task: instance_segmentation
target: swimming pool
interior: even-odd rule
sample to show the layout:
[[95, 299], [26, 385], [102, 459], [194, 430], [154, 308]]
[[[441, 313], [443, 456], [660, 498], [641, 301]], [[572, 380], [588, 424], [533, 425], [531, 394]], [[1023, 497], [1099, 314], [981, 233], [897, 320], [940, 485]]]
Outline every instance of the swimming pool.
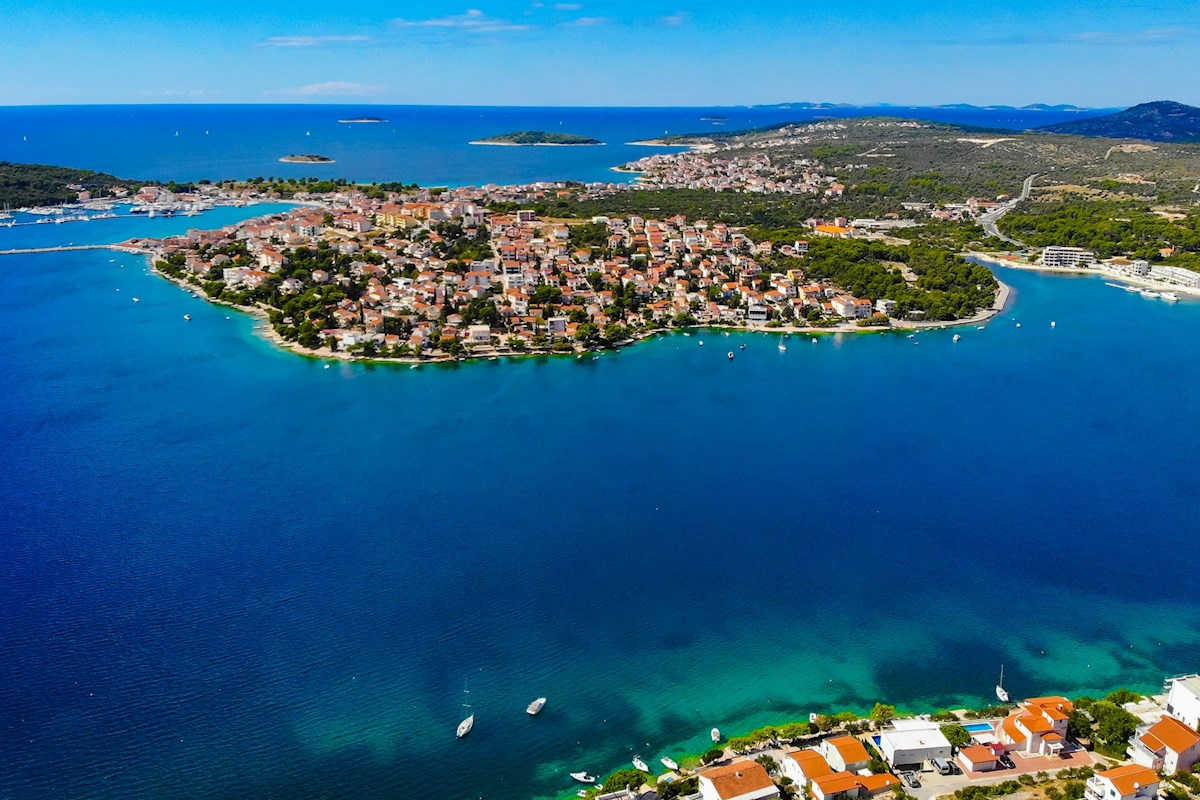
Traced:
[[973, 723], [962, 726], [969, 732], [990, 732], [993, 726], [989, 723]]

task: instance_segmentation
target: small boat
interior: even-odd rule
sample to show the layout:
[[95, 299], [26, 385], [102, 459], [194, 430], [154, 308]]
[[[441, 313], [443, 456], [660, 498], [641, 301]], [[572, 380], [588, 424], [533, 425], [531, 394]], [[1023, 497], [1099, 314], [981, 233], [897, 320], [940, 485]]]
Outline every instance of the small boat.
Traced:
[[685, 332], [682, 334], [686, 337], [690, 337], [691, 335], [690, 333], [686, 332]]
[[183, 317], [185, 321], [191, 321], [192, 318], [190, 314], [184, 314]]
[[714, 727], [710, 732], [711, 740], [714, 742], [718, 742], [722, 739], [721, 733], [719, 729]]
[[1160, 292], [1160, 297], [1164, 300], [1170, 302], [1176, 302], [1180, 299], [1177, 293], [1168, 291]]
[[594, 784], [596, 781], [596, 777], [588, 775], [586, 771], [578, 772], [570, 773], [570, 777], [579, 782], [587, 784]]
[[733, 360], [735, 356], [734, 355], [733, 351], [729, 351], [727, 354], [727, 358], [730, 360]]
[[577, 797], [586, 798], [588, 794], [588, 790], [581, 789], [576, 792]]
[[984, 330], [984, 326], [977, 326], [976, 330]]
[[812, 337], [811, 342], [815, 344], [818, 343], [818, 339], [816, 337]]
[[532, 715], [536, 715], [540, 713], [548, 700], [544, 697], [536, 698], [527, 708], [527, 714]]
[[490, 361], [494, 361], [498, 360], [498, 356], [493, 356], [488, 359]]
[[1001, 669], [999, 683], [995, 686], [995, 692], [998, 699], [1002, 702], [1009, 703], [1009, 694], [1003, 687], [1004, 668], [1002, 664]]
[[1021, 323], [1017, 322], [1015, 326], [1016, 328], [1020, 328], [1021, 327]]
[[740, 349], [744, 350], [746, 347], [745, 343], [741, 343], [743, 344], [740, 344]]
[[672, 759], [668, 757], [663, 757], [659, 760], [664, 766], [671, 770], [678, 770], [679, 766], [677, 762]]
[[422, 365], [418, 364], [414, 364], [410, 366], [410, 370], [419, 368]]
[[1056, 321], [1051, 321], [1050, 326], [1051, 328], [1055, 328], [1056, 326]]
[[782, 352], [786, 352], [787, 348], [782, 342], [778, 344], [778, 350]]
[[1158, 293], [1148, 289], [1140, 289], [1140, 294], [1144, 297], [1148, 299], [1155, 299], [1160, 296]]
[[324, 365], [324, 369], [330, 369], [332, 365], [326, 364]]
[[954, 334], [952, 338], [952, 342], [957, 342], [961, 340], [961, 335], [959, 334]]
[[474, 715], [472, 714], [462, 721], [459, 725], [456, 732], [456, 737], [460, 739], [469, 734], [473, 727], [474, 721]]
[[140, 299], [136, 296], [132, 298], [132, 300], [135, 304], [136, 303], [140, 302]]
[[650, 772], [648, 765], [639, 756], [635, 756], [631, 762], [635, 768], [643, 772]]
[[699, 346], [704, 346], [704, 341], [702, 340], [699, 341]]

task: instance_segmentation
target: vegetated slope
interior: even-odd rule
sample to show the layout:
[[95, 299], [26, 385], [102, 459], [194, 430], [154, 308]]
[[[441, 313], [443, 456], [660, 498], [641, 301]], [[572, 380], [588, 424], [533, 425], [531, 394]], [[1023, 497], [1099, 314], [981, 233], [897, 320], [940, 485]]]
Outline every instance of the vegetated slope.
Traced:
[[75, 201], [78, 190], [69, 187], [77, 186], [94, 191], [110, 189], [115, 186], [138, 187], [141, 183], [90, 170], [43, 165], [0, 162], [0, 204], [11, 208], [41, 205], [52, 205]]
[[1200, 108], [1171, 101], [1157, 101], [1138, 105], [1110, 115], [1046, 126], [1038, 130], [1050, 132], [1083, 136], [1117, 138], [1130, 138], [1161, 142], [1200, 142]]

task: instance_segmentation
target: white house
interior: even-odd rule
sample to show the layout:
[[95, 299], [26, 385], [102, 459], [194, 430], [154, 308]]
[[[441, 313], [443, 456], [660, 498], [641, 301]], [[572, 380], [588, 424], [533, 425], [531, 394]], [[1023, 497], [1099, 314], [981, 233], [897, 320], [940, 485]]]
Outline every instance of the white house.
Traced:
[[1173, 717], [1163, 716], [1158, 722], [1140, 727], [1128, 750], [1129, 757], [1136, 764], [1168, 774], [1189, 771], [1200, 757], [1200, 734]]
[[489, 344], [491, 340], [491, 331], [489, 325], [480, 324], [468, 326], [468, 341], [472, 344]]
[[807, 788], [813, 780], [833, 774], [833, 770], [820, 752], [814, 749], [806, 749], [786, 754], [781, 761], [781, 772], [792, 779], [796, 786], [802, 789]]
[[1167, 696], [1166, 712], [1194, 730], [1200, 728], [1200, 673], [1169, 678], [1164, 685], [1164, 692]]
[[769, 311], [767, 307], [760, 303], [751, 303], [748, 309], [747, 320], [751, 323], [761, 324], [766, 322], [769, 318]]
[[1063, 696], [1052, 696], [1027, 699], [997, 727], [997, 734], [1002, 744], [1010, 745], [1010, 750], [1017, 750], [1032, 755], [1059, 755], [1064, 748], [1069, 715], [1075, 710], [1073, 704]]
[[867, 767], [870, 757], [863, 744], [859, 739], [849, 735], [835, 737], [824, 740], [821, 744], [821, 753], [834, 771], [842, 771], [857, 772]]
[[998, 766], [998, 758], [992, 749], [983, 745], [973, 745], [961, 749], [958, 754], [958, 759], [964, 770], [974, 772], [982, 772], [995, 770]]
[[1138, 764], [1132, 764], [1097, 773], [1088, 780], [1085, 792], [1085, 800], [1155, 800], [1159, 786], [1158, 776], [1152, 769]]
[[887, 762], [894, 767], [918, 765], [929, 759], [936, 758], [951, 759], [952, 747], [936, 723], [920, 719], [904, 719], [893, 721], [892, 727], [881, 732], [880, 737], [880, 748]]
[[704, 800], [765, 800], [779, 797], [779, 790], [773, 782], [763, 766], [753, 761], [738, 761], [728, 765], [702, 771], [698, 775], [699, 790]]

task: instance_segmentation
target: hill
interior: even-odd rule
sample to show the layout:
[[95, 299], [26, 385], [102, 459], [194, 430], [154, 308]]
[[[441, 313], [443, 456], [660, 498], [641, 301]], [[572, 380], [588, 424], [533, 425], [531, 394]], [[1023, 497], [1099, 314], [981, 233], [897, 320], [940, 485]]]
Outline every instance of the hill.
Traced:
[[1200, 108], [1171, 101], [1156, 101], [1135, 106], [1110, 115], [1045, 126], [1037, 130], [1048, 132], [1084, 136], [1114, 138], [1131, 138], [1162, 142], [1200, 142]]
[[108, 190], [116, 186], [138, 188], [141, 183], [90, 170], [43, 165], [0, 162], [0, 205], [14, 208], [43, 205], [53, 205], [76, 201], [78, 191], [75, 187], [92, 190]]

